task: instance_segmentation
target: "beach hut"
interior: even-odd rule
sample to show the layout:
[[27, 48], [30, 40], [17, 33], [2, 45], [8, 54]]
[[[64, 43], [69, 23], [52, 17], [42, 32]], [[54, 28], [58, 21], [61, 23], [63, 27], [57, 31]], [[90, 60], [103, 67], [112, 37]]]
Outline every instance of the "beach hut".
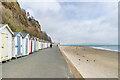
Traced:
[[49, 41], [48, 46], [50, 49], [50, 44], [51, 44]]
[[50, 42], [47, 42], [47, 48], [50, 48], [48, 47], [49, 43]]
[[44, 43], [42, 39], [41, 43], [42, 41], [42, 50], [44, 47]]
[[49, 49], [50, 45], [50, 42], [48, 42], [47, 46]]
[[30, 44], [29, 48], [30, 50], [30, 54], [33, 53], [34, 48], [33, 50], [34, 44], [34, 37], [32, 35], [30, 38], [30, 43], [28, 44]]
[[12, 41], [13, 45], [12, 48], [13, 52], [12, 56], [15, 58], [20, 57], [22, 57], [22, 40], [23, 36], [21, 32], [14, 32], [13, 40]]
[[47, 48], [47, 41], [45, 41], [45, 48]]
[[46, 48], [46, 41], [44, 41], [44, 48]]
[[37, 50], [35, 51], [39, 51], [39, 43], [40, 39], [38, 37], [37, 40]]
[[44, 48], [46, 48], [46, 41], [44, 41]]
[[47, 48], [49, 48], [49, 42], [47, 40]]
[[44, 48], [47, 48], [47, 43], [48, 42], [44, 41]]
[[44, 40], [42, 40], [42, 49], [44, 49]]
[[48, 47], [48, 41], [47, 43], [47, 49]]
[[43, 47], [45, 50], [45, 40], [43, 40]]
[[12, 37], [14, 33], [12, 31], [7, 24], [0, 24], [0, 62], [8, 60], [11, 60], [12, 56]]
[[36, 52], [37, 48], [37, 39], [38, 38], [34, 37], [34, 52]]
[[28, 34], [23, 34], [23, 51], [22, 49], [23, 53], [22, 55], [24, 56], [25, 55], [29, 55], [29, 51], [30, 53], [29, 49], [29, 45], [30, 39], [29, 41], [30, 35]]
[[47, 48], [49, 48], [49, 41], [47, 41]]
[[42, 42], [39, 42], [39, 50], [42, 49]]
[[39, 49], [42, 49], [42, 39], [40, 39], [39, 44]]

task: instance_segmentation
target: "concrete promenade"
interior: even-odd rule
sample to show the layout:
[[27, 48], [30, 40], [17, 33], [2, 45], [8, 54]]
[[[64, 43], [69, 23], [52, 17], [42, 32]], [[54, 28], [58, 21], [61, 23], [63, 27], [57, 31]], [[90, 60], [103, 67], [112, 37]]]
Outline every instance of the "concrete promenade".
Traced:
[[28, 56], [27, 56], [20, 58], [16, 59], [18, 60], [13, 60], [10, 62], [9, 62], [2, 64], [2, 77], [5, 78], [72, 78], [74, 77], [69, 68], [66, 61], [65, 60], [59, 49], [59, 48], [54, 46], [53, 48], [44, 49], [39, 51], [40, 52], [36, 52]]

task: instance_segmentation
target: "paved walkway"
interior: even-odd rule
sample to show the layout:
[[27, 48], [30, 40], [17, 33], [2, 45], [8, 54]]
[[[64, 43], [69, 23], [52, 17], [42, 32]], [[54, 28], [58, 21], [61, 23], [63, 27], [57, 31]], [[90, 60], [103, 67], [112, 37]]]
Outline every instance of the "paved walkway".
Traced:
[[13, 61], [2, 64], [2, 77], [5, 78], [73, 78], [73, 76], [64, 58], [60, 52], [58, 47], [52, 47], [54, 48], [50, 48], [42, 50], [41, 50], [38, 52], [36, 52], [28, 56], [20, 58], [16, 60], [11, 60]]

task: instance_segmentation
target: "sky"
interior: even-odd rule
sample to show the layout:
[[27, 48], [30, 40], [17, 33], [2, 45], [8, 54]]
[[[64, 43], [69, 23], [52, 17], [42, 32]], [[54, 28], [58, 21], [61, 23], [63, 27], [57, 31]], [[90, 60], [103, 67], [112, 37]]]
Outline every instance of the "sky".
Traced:
[[86, 44], [84, 45], [90, 44], [113, 45], [118, 43], [118, 3], [116, 2], [76, 2], [59, 2], [55, 0], [51, 0], [54, 2], [21, 2], [19, 1], [21, 8], [25, 9], [28, 12], [37, 20], [38, 20], [41, 25], [42, 30], [46, 32], [52, 39], [52, 41], [61, 43], [72, 44], [82, 44], [80, 45]]

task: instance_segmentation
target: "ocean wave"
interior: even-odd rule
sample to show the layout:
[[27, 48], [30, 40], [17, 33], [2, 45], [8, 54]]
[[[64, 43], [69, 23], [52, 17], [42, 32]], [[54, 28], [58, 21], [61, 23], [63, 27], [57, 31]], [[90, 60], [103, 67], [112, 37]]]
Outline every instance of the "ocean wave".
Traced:
[[105, 50], [118, 52], [118, 50], [114, 50], [106, 48], [100, 47], [92, 47], [92, 48]]

